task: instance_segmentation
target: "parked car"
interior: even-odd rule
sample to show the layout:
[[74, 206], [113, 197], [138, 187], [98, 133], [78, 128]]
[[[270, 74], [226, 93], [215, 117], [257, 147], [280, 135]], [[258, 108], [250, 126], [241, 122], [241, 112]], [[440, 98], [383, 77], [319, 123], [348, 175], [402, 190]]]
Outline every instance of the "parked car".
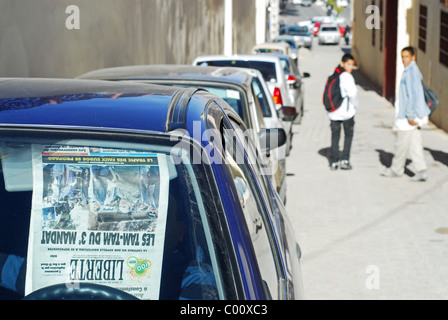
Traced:
[[292, 54], [291, 53], [292, 58], [296, 61], [298, 61], [299, 53], [299, 48], [300, 48], [297, 44], [293, 36], [288, 35], [284, 34], [281, 34], [273, 39], [272, 41], [276, 43], [279, 43], [284, 42], [288, 44], [290, 46]]
[[[265, 128], [276, 129], [274, 128], [285, 129], [283, 122], [278, 116], [265, 82], [258, 70], [249, 69], [222, 67], [204, 67], [170, 64], [172, 65], [146, 65], [126, 66], [94, 70], [78, 77], [84, 79], [134, 81], [146, 83], [184, 87], [199, 87], [207, 90], [223, 99], [240, 115], [249, 131], [251, 137], [254, 141], [257, 148], [260, 152], [263, 148], [260, 143], [259, 134]], [[263, 153], [265, 166], [272, 178], [274, 186], [283, 201], [286, 201], [286, 145], [271, 151], [267, 155]]]
[[303, 25], [302, 26], [296, 25], [290, 25], [285, 29], [285, 34], [288, 35], [293, 36], [297, 47], [305, 47], [309, 49], [313, 48], [312, 47], [313, 36], [307, 26]]
[[[297, 116], [293, 119], [294, 123], [300, 124], [303, 118], [304, 114], [304, 104], [305, 90], [303, 82], [303, 79], [311, 76], [308, 72], [300, 72], [297, 62], [286, 55], [274, 54], [280, 58], [282, 66], [287, 77], [287, 81], [289, 88], [290, 95], [291, 95], [295, 102], [299, 101], [300, 109]], [[291, 118], [287, 118], [284, 120], [291, 120]]]
[[321, 23], [335, 23], [336, 21], [337, 20], [333, 17], [329, 16], [316, 16], [312, 18], [311, 22], [313, 25], [312, 31], [314, 36], [318, 36], [319, 31]]
[[338, 25], [335, 24], [323, 23], [321, 25], [320, 23], [318, 38], [319, 45], [324, 44], [334, 44], [338, 45], [340, 42], [341, 37], [341, 33]]
[[[268, 86], [275, 104], [281, 105], [284, 116], [283, 117], [287, 126], [286, 129], [291, 136], [291, 142], [292, 140], [292, 135], [291, 122], [298, 116], [301, 109], [300, 101], [295, 101], [290, 91], [289, 86], [287, 82], [288, 78], [285, 73], [279, 57], [271, 55], [236, 55], [232, 56], [218, 55], [210, 56], [202, 56], [198, 57], [194, 60], [193, 65], [208, 66], [227, 66], [249, 68], [255, 69], [260, 71]], [[286, 153], [289, 154], [289, 149], [287, 146]]]
[[[300, 251], [283, 205], [259, 163], [252, 143], [242, 143], [245, 126], [238, 114], [222, 99], [204, 90], [122, 82], [56, 79], [27, 79], [1, 78], [0, 83], [0, 199], [1, 203], [0, 252], [18, 263], [2, 270], [2, 286], [20, 273], [19, 269], [26, 263], [26, 281], [21, 276], [14, 283], [25, 286], [25, 291], [16, 293], [15, 298], [36, 299], [230, 299], [303, 299], [300, 265]], [[269, 147], [274, 148], [286, 141], [281, 132], [266, 129], [262, 138], [273, 142]], [[12, 298], [14, 287], [1, 288], [1, 297]], [[276, 134], [278, 139], [269, 139]]]
[[311, 0], [301, 0], [301, 6], [305, 6], [307, 7], [311, 6], [312, 3]]
[[267, 42], [259, 44], [258, 44], [254, 46], [251, 50], [253, 54], [264, 53], [278, 53], [290, 55], [292, 54], [291, 48], [289, 44], [284, 42]]

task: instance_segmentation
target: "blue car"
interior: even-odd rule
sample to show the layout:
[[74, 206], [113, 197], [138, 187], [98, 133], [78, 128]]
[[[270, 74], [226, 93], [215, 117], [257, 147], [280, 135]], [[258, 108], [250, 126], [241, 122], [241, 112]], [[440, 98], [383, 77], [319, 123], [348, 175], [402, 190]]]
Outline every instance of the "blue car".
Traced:
[[[124, 66], [94, 70], [78, 77], [79, 79], [121, 81], [136, 81], [144, 83], [182, 87], [196, 87], [205, 89], [226, 101], [240, 116], [248, 129], [248, 135], [253, 139], [255, 147], [261, 151], [259, 135], [264, 128], [281, 129], [285, 128], [283, 122], [277, 114], [267, 86], [259, 71], [246, 68], [220, 67], [203, 67], [187, 65], [171, 64], [173, 65], [144, 65]], [[262, 154], [262, 162], [270, 174], [272, 182], [281, 199], [286, 203], [286, 145], [281, 148]]]
[[[252, 142], [244, 137], [245, 125], [236, 112], [220, 98], [198, 88], [179, 88], [144, 84], [82, 80], [0, 78], [0, 200], [2, 204], [0, 211], [0, 299], [144, 299], [179, 300], [302, 299], [303, 295], [300, 265], [300, 251], [283, 205], [259, 163]], [[266, 129], [262, 137], [268, 149], [284, 144], [286, 137], [277, 131]]]

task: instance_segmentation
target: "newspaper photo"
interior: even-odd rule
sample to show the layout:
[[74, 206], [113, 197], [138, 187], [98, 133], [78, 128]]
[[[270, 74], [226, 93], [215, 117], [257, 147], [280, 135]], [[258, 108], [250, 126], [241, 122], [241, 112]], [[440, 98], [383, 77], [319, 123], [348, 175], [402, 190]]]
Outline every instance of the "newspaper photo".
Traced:
[[168, 200], [169, 178], [165, 155], [138, 151], [122, 150], [77, 146], [34, 146], [32, 150], [33, 158], [33, 194], [26, 282], [26, 294], [54, 284], [66, 283], [69, 287], [84, 282], [99, 284], [120, 289], [142, 299], [158, 299], [161, 277]]

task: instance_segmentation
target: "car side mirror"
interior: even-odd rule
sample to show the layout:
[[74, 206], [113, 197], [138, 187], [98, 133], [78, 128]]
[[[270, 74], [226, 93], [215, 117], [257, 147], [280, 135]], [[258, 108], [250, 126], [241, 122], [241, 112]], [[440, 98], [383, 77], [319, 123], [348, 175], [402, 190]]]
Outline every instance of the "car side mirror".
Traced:
[[264, 152], [268, 153], [269, 151], [273, 150], [282, 146], [286, 143], [287, 137], [285, 130], [282, 128], [265, 128], [260, 131], [259, 135], [261, 147], [261, 151]]
[[299, 82], [294, 76], [290, 75], [288, 76], [287, 77], [287, 83], [289, 87], [289, 88], [294, 89], [298, 88], [300, 87], [300, 83]]

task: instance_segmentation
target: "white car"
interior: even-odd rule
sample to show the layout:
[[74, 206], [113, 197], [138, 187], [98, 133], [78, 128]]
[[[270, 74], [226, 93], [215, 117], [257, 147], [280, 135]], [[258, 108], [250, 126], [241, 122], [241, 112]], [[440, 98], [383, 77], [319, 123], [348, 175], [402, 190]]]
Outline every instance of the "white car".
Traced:
[[[257, 70], [247, 68], [246, 71], [254, 77], [258, 79], [257, 84], [253, 86], [253, 93], [257, 98], [261, 108], [263, 111], [263, 115], [265, 127], [270, 129], [283, 128], [287, 133], [291, 131], [291, 124], [286, 125], [277, 112], [274, 102], [267, 85], [261, 73]], [[291, 137], [288, 133], [287, 139], [287, 143], [271, 151], [270, 154], [271, 160], [278, 165], [275, 177], [276, 180], [274, 185], [277, 186], [277, 191], [282, 201], [286, 204], [286, 151], [288, 147], [290, 149]], [[265, 112], [267, 108], [270, 112]]]
[[312, 3], [311, 0], [301, 0], [301, 6], [307, 6], [307, 7], [311, 6]]
[[338, 45], [340, 43], [341, 35], [339, 28], [337, 24], [333, 24], [323, 23], [320, 26], [318, 36], [318, 41], [319, 45], [324, 44], [334, 44]]
[[232, 55], [234, 56], [218, 55], [202, 56], [198, 57], [194, 60], [193, 65], [206, 66], [229, 66], [255, 69], [261, 72], [262, 75], [268, 86], [275, 104], [281, 106], [279, 109], [283, 110], [294, 111], [293, 119], [290, 121], [285, 121], [286, 131], [288, 138], [286, 150], [286, 154], [289, 155], [289, 151], [291, 147], [292, 135], [292, 121], [298, 116], [301, 109], [301, 102], [294, 99], [290, 92], [289, 85], [287, 82], [288, 76], [285, 74], [283, 66], [279, 57], [272, 55], [262, 54], [264, 55]]

